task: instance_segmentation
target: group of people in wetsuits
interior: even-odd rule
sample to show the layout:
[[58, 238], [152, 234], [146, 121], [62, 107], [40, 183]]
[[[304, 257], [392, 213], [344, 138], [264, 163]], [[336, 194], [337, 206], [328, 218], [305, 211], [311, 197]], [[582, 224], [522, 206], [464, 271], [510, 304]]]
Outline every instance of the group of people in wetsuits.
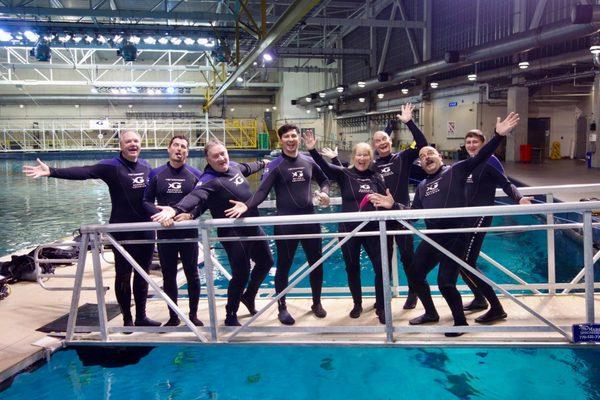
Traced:
[[[215, 140], [208, 141], [204, 149], [207, 165], [203, 173], [187, 165], [189, 142], [184, 136], [173, 136], [168, 147], [169, 162], [154, 170], [140, 157], [140, 136], [131, 130], [120, 134], [120, 156], [89, 166], [52, 169], [38, 159], [36, 166], [24, 166], [24, 173], [34, 178], [45, 176], [66, 179], [101, 179], [108, 185], [112, 204], [110, 223], [121, 223], [155, 221], [167, 227], [177, 222], [196, 218], [209, 209], [213, 218], [233, 218], [259, 216], [257, 206], [275, 189], [277, 215], [314, 214], [314, 203], [328, 207], [330, 181], [337, 181], [341, 192], [343, 212], [370, 211], [378, 209], [401, 209], [410, 207], [408, 189], [409, 169], [417, 157], [427, 177], [417, 187], [412, 208], [444, 208], [493, 204], [495, 189], [498, 185], [517, 202], [528, 203], [506, 177], [498, 160], [492, 155], [502, 139], [519, 122], [518, 114], [511, 113], [503, 120], [498, 119], [493, 138], [484, 145], [485, 138], [479, 130], [470, 131], [466, 138], [466, 147], [472, 157], [447, 167], [435, 148], [428, 146], [424, 135], [412, 120], [413, 105], [406, 104], [397, 118], [407, 125], [415, 140], [417, 146], [393, 154], [389, 134], [380, 130], [372, 136], [377, 159], [370, 144], [360, 142], [353, 148], [351, 167], [344, 167], [335, 157], [328, 163], [316, 149], [316, 139], [310, 132], [302, 137], [310, 156], [299, 153], [301, 138], [299, 130], [295, 125], [283, 125], [278, 130], [282, 154], [270, 162], [266, 160], [248, 163], [231, 162], [225, 145]], [[439, 321], [439, 316], [434, 306], [426, 279], [427, 274], [439, 263], [438, 286], [449, 306], [456, 326], [467, 325], [464, 310], [483, 310], [490, 304], [490, 310], [475, 321], [486, 324], [507, 317], [492, 288], [424, 240], [414, 252], [412, 235], [397, 235], [388, 239], [388, 256], [395, 239], [409, 284], [409, 293], [403, 308], [415, 308], [418, 298], [426, 309], [424, 314], [409, 321], [413, 325]], [[222, 241], [232, 269], [227, 298], [225, 326], [240, 326], [237, 314], [240, 302], [254, 315], [256, 294], [274, 262], [264, 231], [256, 226], [218, 228], [218, 237], [253, 237], [251, 241]], [[176, 262], [181, 259], [188, 283], [190, 320], [196, 325], [202, 326], [197, 314], [200, 285], [197, 266], [197, 230], [159, 230], [158, 239], [193, 239], [187, 242], [158, 243], [158, 249], [166, 294], [177, 303]], [[385, 323], [381, 251], [377, 236], [354, 236], [341, 245], [353, 303], [350, 318], [359, 318], [363, 310], [360, 271], [360, 251], [364, 248], [374, 268], [376, 295], [375, 311], [381, 323]], [[292, 236], [321, 233], [320, 224], [275, 225], [275, 234], [287, 237], [276, 240], [277, 260], [275, 288], [278, 295], [287, 287], [289, 274], [298, 245], [302, 245], [309, 265], [313, 266], [322, 256], [322, 239]], [[147, 283], [134, 271], [133, 292], [136, 313], [134, 321], [131, 312], [131, 266], [118, 251], [113, 250], [115, 257], [115, 292], [126, 326], [157, 326], [161, 324], [146, 317]], [[428, 236], [474, 267], [485, 234], [460, 235], [440, 233]], [[451, 228], [473, 226], [489, 226], [491, 218], [446, 218], [425, 220], [427, 228]], [[321, 302], [323, 267], [319, 265], [311, 270], [312, 311], [317, 318], [325, 318], [327, 314]], [[154, 245], [126, 244], [125, 248], [142, 268], [149, 271]], [[460, 273], [475, 295], [473, 302], [464, 306], [455, 284]], [[295, 323], [283, 295], [278, 302], [278, 320], [287, 326]], [[113, 234], [116, 240], [154, 239], [152, 230]], [[260, 187], [253, 194], [246, 177], [264, 169]], [[351, 232], [358, 229], [360, 222], [340, 223], [340, 232]], [[167, 326], [175, 326], [180, 323], [178, 315], [171, 310]], [[399, 221], [389, 221], [388, 230], [403, 229]], [[361, 231], [379, 230], [376, 223], [368, 222]], [[319, 190], [312, 192], [312, 181], [317, 182]]]

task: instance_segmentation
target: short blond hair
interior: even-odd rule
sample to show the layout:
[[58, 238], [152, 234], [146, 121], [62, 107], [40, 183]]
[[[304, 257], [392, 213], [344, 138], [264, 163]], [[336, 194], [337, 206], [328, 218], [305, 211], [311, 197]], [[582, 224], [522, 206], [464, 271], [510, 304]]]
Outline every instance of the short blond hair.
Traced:
[[355, 166], [354, 165], [353, 163], [356, 155], [359, 150], [366, 150], [368, 151], [372, 162], [374, 158], [374, 153], [373, 149], [371, 145], [365, 142], [360, 142], [356, 144], [355, 144], [352, 151], [352, 160], [350, 164], [351, 166]]

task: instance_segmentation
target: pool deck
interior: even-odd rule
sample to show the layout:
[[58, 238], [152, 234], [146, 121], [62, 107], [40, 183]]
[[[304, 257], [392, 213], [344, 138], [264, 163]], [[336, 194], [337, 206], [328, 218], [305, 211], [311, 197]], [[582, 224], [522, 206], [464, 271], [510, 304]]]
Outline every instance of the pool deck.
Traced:
[[[49, 335], [35, 330], [69, 312], [71, 291], [54, 292], [45, 290], [36, 283], [20, 282], [12, 286], [12, 293], [0, 303], [0, 320], [2, 324], [0, 331], [0, 383], [44, 357], [53, 349], [62, 346], [63, 335]], [[385, 334], [372, 309], [372, 299], [366, 298], [364, 304], [365, 310], [361, 318], [354, 320], [346, 316], [351, 307], [351, 300], [327, 298], [322, 301], [329, 317], [319, 320], [310, 313], [310, 300], [290, 298], [288, 302], [290, 311], [298, 321], [295, 327], [343, 327], [356, 326], [375, 327], [382, 330], [378, 333], [345, 334], [337, 333], [310, 334], [306, 332], [268, 333], [240, 333], [233, 341], [237, 343], [364, 343], [385, 344]], [[399, 329], [394, 333], [394, 344], [399, 345], [434, 345], [513, 344], [520, 343], [568, 345], [558, 333], [535, 333], [485, 332], [469, 333], [461, 337], [449, 339], [439, 332], [425, 333], [412, 333], [402, 332], [409, 319], [421, 314], [422, 309], [419, 305], [416, 310], [402, 310], [403, 298], [395, 298], [392, 304], [394, 326]], [[571, 160], [559, 160], [536, 164], [504, 163], [507, 175], [528, 186], [594, 183], [600, 183], [600, 169], [587, 169], [582, 162]], [[527, 305], [544, 315], [551, 315], [551, 321], [569, 331], [571, 324], [585, 322], [584, 298], [581, 294], [562, 296], [519, 296]], [[173, 332], [164, 334], [149, 333], [115, 334], [111, 341], [116, 343], [173, 342], [199, 342], [190, 332]], [[539, 321], [508, 299], [501, 299], [510, 318], [495, 326], [528, 325], [541, 325]], [[148, 308], [149, 316], [160, 321], [167, 321], [166, 305], [158, 301], [150, 301]], [[266, 327], [281, 327], [276, 317], [275, 308], [269, 310], [257, 320], [255, 326]], [[450, 313], [443, 299], [438, 296], [434, 299], [441, 316], [440, 323], [432, 326], [451, 326]], [[600, 193], [581, 192], [557, 196], [561, 201], [577, 201], [585, 197], [600, 197]], [[103, 267], [105, 285], [112, 287], [114, 272], [112, 265], [106, 263]], [[80, 304], [96, 302], [95, 291], [82, 292]], [[208, 322], [207, 300], [201, 299], [199, 316], [203, 321]], [[224, 300], [217, 300], [220, 327], [224, 316]], [[596, 320], [600, 318], [600, 294], [596, 294], [595, 300]], [[93, 285], [91, 267], [87, 269], [84, 285]], [[52, 279], [50, 285], [70, 285], [72, 281]], [[221, 329], [220, 340], [227, 341], [231, 329]], [[241, 305], [240, 320], [243, 324], [249, 316]], [[110, 322], [110, 326], [119, 326], [122, 319], [118, 316]], [[61, 273], [73, 272], [75, 267], [59, 267]], [[107, 297], [109, 302], [114, 302], [114, 290], [109, 290]], [[467, 314], [471, 325], [479, 325], [472, 322], [478, 314]], [[82, 337], [86, 342], [96, 337], [92, 334]], [[187, 301], [181, 299], [182, 310], [187, 308]], [[259, 300], [257, 306], [265, 305], [266, 300]], [[464, 301], [469, 301], [468, 296], [464, 296]]]

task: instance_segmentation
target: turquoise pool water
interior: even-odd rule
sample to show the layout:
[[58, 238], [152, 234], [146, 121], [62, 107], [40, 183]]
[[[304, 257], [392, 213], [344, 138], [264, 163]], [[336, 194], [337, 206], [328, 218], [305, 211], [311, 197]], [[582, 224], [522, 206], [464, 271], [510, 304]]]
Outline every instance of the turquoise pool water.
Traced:
[[[82, 224], [107, 222], [110, 209], [110, 201], [106, 185], [99, 180], [73, 181], [46, 178], [35, 180], [27, 178], [20, 172], [23, 165], [34, 160], [6, 160], [0, 160], [0, 211], [3, 223], [3, 232], [0, 238], [0, 256], [70, 235]], [[546, 232], [536, 232], [491, 234], [487, 236], [483, 249], [488, 254], [529, 282], [545, 282], [547, 277]], [[582, 266], [581, 248], [561, 232], [556, 232], [556, 257], [558, 282], [570, 281]], [[346, 277], [340, 251], [325, 263], [324, 285], [329, 286], [346, 286]], [[107, 156], [98, 155], [79, 159], [57, 160], [47, 161], [50, 166], [65, 167], [93, 163]], [[494, 225], [519, 224], [538, 224], [539, 220], [530, 216], [495, 218]], [[508, 283], [513, 281], [483, 261], [480, 266], [491, 278], [499, 282]], [[373, 275], [369, 261], [363, 251], [363, 280], [366, 285], [372, 285]], [[200, 169], [204, 167], [204, 158], [192, 157], [189, 163]], [[217, 256], [224, 265], [228, 266], [226, 255], [217, 244]], [[166, 158], [147, 158], [153, 167], [166, 163]], [[306, 260], [300, 248], [295, 257], [295, 265], [300, 265]], [[226, 287], [227, 282], [223, 276], [217, 275], [217, 286]], [[324, 224], [324, 231], [336, 231], [337, 227], [333, 224]], [[249, 180], [254, 187], [258, 186], [259, 173]], [[272, 276], [265, 281], [264, 286], [272, 287]], [[310, 286], [307, 280], [299, 285], [304, 288]], [[333, 212], [336, 208], [327, 208], [321, 212]], [[405, 276], [401, 273], [401, 282], [405, 284]], [[240, 161], [251, 161], [254, 159], [236, 159]]]
[[[16, 376], [12, 385], [0, 394], [3, 400], [84, 399], [175, 399], [242, 400], [371, 399], [415, 399], [419, 400], [464, 399], [600, 399], [600, 349], [582, 348], [472, 348], [335, 347], [303, 346], [232, 345], [218, 346], [163, 346], [154, 348], [135, 365], [115, 366], [116, 357], [96, 357], [94, 365], [84, 365], [74, 350], [60, 351], [38, 370]], [[103, 358], [111, 366], [101, 366]]]

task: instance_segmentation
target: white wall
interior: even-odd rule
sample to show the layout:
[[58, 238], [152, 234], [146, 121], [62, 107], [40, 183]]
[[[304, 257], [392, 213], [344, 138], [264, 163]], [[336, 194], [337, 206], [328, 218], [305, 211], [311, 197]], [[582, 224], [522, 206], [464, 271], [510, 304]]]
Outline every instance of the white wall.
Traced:
[[533, 102], [529, 107], [529, 118], [550, 118], [550, 134], [549, 147], [547, 156], [549, 157], [553, 142], [557, 141], [560, 143], [561, 157], [568, 157], [570, 154], [571, 143], [575, 137], [576, 128], [575, 103], [571, 104], [554, 103], [552, 104], [541, 104]]
[[[439, 150], [458, 150], [464, 141], [464, 136], [467, 131], [473, 129], [478, 126], [478, 106], [479, 94], [463, 95], [439, 98], [435, 98], [427, 103], [425, 108], [429, 108], [429, 112], [426, 113], [424, 120], [424, 131], [430, 143], [434, 143]], [[449, 133], [448, 122], [455, 122], [455, 134]], [[452, 107], [448, 104], [457, 102], [456, 106]]]

